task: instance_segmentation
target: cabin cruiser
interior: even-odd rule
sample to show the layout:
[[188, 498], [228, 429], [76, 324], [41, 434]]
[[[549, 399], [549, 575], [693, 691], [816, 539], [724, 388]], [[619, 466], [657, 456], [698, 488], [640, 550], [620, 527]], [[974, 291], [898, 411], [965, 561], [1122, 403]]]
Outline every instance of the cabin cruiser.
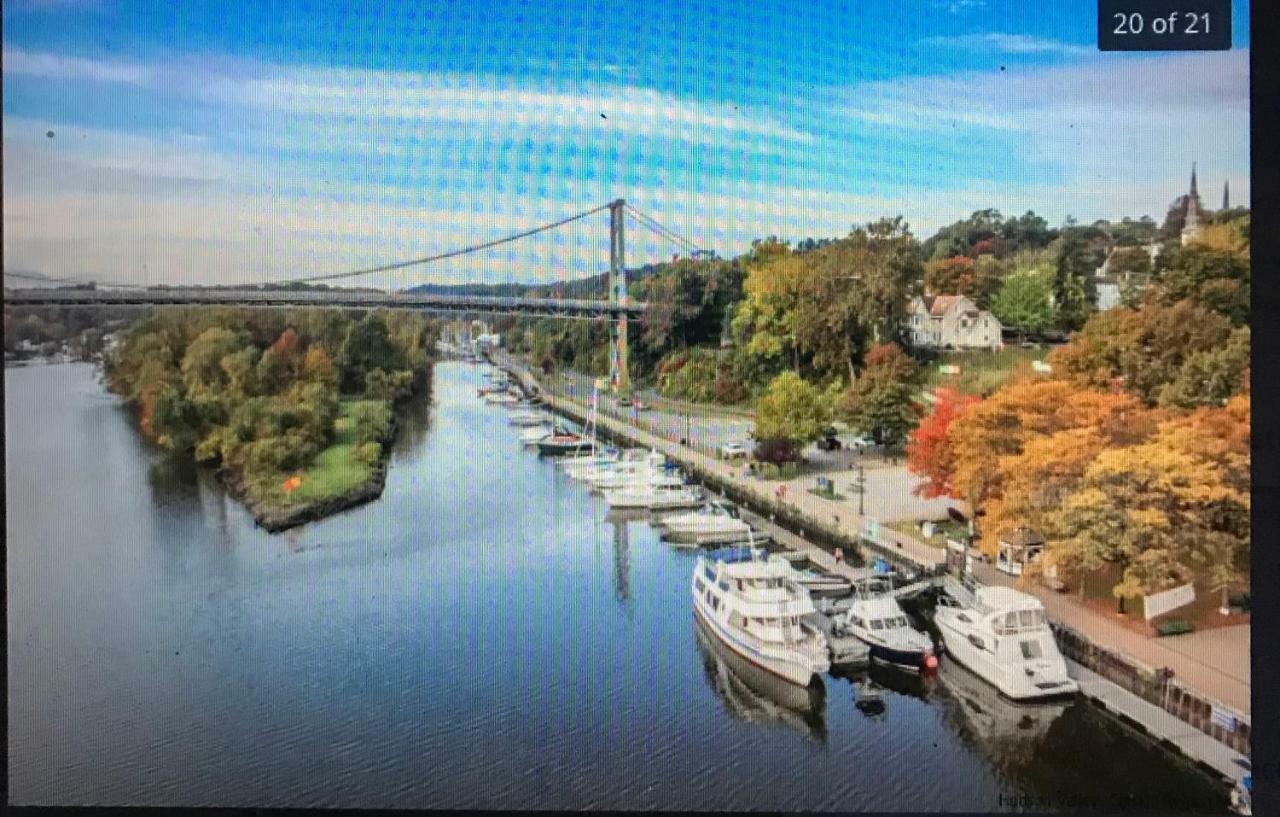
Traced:
[[936, 668], [937, 663], [932, 640], [928, 635], [913, 628], [897, 600], [891, 593], [891, 586], [885, 578], [876, 576], [863, 579], [854, 583], [851, 603], [842, 620], [845, 629], [870, 646], [870, 657], [874, 661], [914, 671]]
[[692, 578], [695, 614], [717, 639], [742, 659], [794, 684], [807, 686], [830, 666], [825, 636], [802, 618], [815, 611], [807, 592], [789, 579], [787, 566], [767, 557], [765, 550], [746, 547], [720, 550], [697, 558]]
[[546, 423], [547, 417], [545, 413], [532, 408], [519, 408], [512, 411], [508, 417], [508, 421], [511, 425], [519, 427], [526, 427], [538, 425]]
[[672, 484], [666, 479], [659, 477], [647, 482], [604, 491], [604, 498], [610, 508], [647, 508], [654, 510], [695, 507], [703, 503], [702, 489], [680, 483]]
[[621, 456], [620, 452], [612, 448], [594, 450], [561, 458], [557, 463], [570, 478], [580, 478], [580, 475], [594, 468], [618, 462]]
[[950, 656], [996, 687], [1001, 693], [1014, 700], [1028, 700], [1073, 694], [1080, 687], [1068, 674], [1066, 664], [1054, 641], [1041, 602], [1033, 596], [1007, 587], [981, 586], [974, 589], [949, 585], [950, 595], [941, 595], [934, 616], [946, 650]]
[[738, 517], [733, 509], [718, 502], [710, 502], [698, 510], [669, 516], [657, 520], [652, 524], [662, 530], [664, 538], [683, 541], [691, 541], [699, 544], [710, 543], [736, 542], [748, 537], [752, 529], [750, 525]]
[[[589, 468], [575, 469], [573, 476], [589, 483], [594, 487], [598, 487], [597, 482], [611, 478], [640, 473], [648, 474], [658, 472], [665, 467], [666, 461], [665, 456], [656, 451], [643, 454], [632, 451], [612, 462], [600, 463]], [[619, 487], [615, 485], [608, 487]]]

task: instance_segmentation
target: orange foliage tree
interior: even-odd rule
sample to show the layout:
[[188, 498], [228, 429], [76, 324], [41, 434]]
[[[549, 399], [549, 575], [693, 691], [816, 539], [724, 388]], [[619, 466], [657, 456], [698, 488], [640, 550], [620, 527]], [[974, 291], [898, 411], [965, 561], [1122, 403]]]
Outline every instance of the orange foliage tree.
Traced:
[[938, 388], [936, 392], [937, 401], [931, 413], [924, 418], [910, 436], [907, 447], [907, 463], [909, 470], [926, 478], [915, 490], [918, 495], [928, 498], [954, 495], [953, 477], [954, 461], [948, 435], [952, 423], [968, 407], [979, 402], [979, 397], [963, 394], [951, 388]]

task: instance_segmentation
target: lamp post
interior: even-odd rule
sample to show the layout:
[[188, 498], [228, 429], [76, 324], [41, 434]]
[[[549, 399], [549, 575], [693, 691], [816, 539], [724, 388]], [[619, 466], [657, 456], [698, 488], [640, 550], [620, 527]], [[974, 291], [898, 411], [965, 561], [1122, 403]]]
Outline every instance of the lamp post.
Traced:
[[859, 464], [857, 467], [858, 471], [858, 477], [852, 488], [858, 493], [859, 499], [859, 516], [865, 515], [864, 501], [866, 484], [865, 483], [865, 473], [863, 465]]

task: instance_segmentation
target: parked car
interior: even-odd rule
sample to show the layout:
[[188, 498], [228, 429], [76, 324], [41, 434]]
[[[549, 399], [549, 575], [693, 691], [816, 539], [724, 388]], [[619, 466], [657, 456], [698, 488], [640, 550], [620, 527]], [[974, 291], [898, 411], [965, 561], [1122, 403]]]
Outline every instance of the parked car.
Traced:
[[749, 453], [748, 447], [744, 443], [734, 442], [730, 442], [724, 444], [719, 447], [719, 454], [724, 459], [729, 460], [746, 457]]
[[874, 440], [870, 435], [863, 434], [854, 438], [850, 443], [850, 447], [861, 451], [865, 451], [874, 448], [876, 444]]

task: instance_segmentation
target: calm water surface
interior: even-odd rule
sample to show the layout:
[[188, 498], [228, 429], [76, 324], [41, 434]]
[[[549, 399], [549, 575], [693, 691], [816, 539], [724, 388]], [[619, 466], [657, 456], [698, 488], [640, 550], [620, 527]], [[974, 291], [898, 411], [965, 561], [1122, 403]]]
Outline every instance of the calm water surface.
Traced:
[[[644, 521], [610, 522], [603, 502], [520, 446], [503, 410], [476, 399], [482, 373], [464, 363], [438, 365], [433, 402], [407, 411], [383, 498], [365, 507], [285, 534], [266, 535], [206, 472], [174, 463], [140, 440], [127, 410], [99, 386], [91, 366], [70, 364], [6, 369], [10, 795], [13, 803], [258, 806], [990, 810], [1027, 797], [1038, 808], [1094, 803], [1224, 811], [1225, 792], [1084, 704], [1031, 709], [1015, 708], [957, 666], [924, 680], [878, 671], [870, 679], [826, 677], [823, 694], [798, 695], [736, 669], [694, 624], [688, 586], [694, 555], [665, 546]], [[855, 703], [867, 680], [889, 689], [882, 712]]]

